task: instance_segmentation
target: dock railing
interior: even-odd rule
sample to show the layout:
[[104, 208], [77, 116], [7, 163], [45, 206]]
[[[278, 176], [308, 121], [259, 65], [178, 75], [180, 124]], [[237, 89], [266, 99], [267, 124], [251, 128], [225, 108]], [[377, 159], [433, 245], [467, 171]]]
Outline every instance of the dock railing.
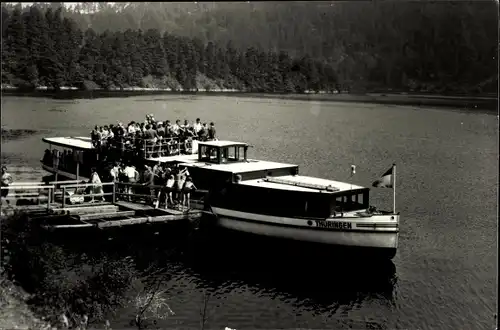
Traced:
[[[120, 200], [124, 201], [128, 200], [140, 203], [152, 202], [158, 199], [160, 192], [164, 191], [165, 187], [161, 185], [145, 185], [141, 183], [108, 182], [98, 183], [87, 183], [80, 181], [72, 180], [70, 181], [53, 181], [48, 184], [41, 184], [38, 182], [16, 182], [7, 187], [1, 187], [1, 190], [9, 190], [7, 197], [2, 197], [2, 200], [18, 200], [27, 199], [36, 200], [38, 205], [43, 205], [42, 201], [46, 201], [47, 211], [55, 203], [61, 203], [64, 210], [68, 204], [85, 205], [97, 198], [103, 198], [106, 196], [112, 196], [105, 202], [112, 202], [113, 204]], [[201, 190], [191, 191], [190, 202], [196, 205], [203, 205], [207, 191]], [[81, 199], [77, 202], [71, 201], [72, 197]], [[174, 187], [171, 192], [179, 193]], [[105, 191], [105, 187], [111, 187], [108, 192]], [[90, 198], [90, 202], [85, 200]]]
[[[115, 182], [113, 198], [113, 203], [119, 200], [134, 200], [143, 199], [147, 201], [151, 201], [158, 199], [159, 193], [165, 190], [165, 186], [159, 185], [146, 185], [139, 183], [133, 183]], [[190, 201], [192, 203], [199, 204], [203, 204], [205, 201], [205, 196], [208, 191], [202, 190], [198, 190], [191, 192]], [[171, 192], [179, 193], [174, 186]]]
[[[45, 198], [47, 202], [47, 209], [49, 209], [52, 201], [53, 193], [55, 186], [53, 185], [44, 185], [39, 183], [29, 182], [18, 182], [10, 185], [6, 187], [1, 187], [0, 189], [10, 191], [6, 197], [1, 196], [2, 200], [25, 200], [27, 199], [36, 200], [38, 205], [42, 205], [41, 201], [42, 202]], [[45, 195], [44, 191], [47, 191]]]
[[[114, 191], [114, 202], [118, 200], [137, 199], [152, 199], [156, 198], [158, 194], [165, 186], [157, 185], [146, 185], [139, 183], [135, 183], [115, 182]], [[147, 192], [150, 194], [144, 193], [137, 193], [137, 190]]]
[[[109, 186], [115, 186], [115, 183], [111, 182], [104, 183], [81, 183], [65, 185], [61, 185], [62, 193], [62, 208], [64, 209], [66, 206], [66, 200], [72, 196], [67, 196], [66, 192], [72, 189], [76, 192], [83, 190], [85, 192], [84, 197], [90, 197], [92, 201], [96, 197], [113, 196], [114, 200], [114, 191], [109, 193], [104, 192], [104, 187]], [[89, 193], [86, 191], [90, 186], [92, 188]], [[96, 188], [100, 190], [100, 192], [95, 192]]]

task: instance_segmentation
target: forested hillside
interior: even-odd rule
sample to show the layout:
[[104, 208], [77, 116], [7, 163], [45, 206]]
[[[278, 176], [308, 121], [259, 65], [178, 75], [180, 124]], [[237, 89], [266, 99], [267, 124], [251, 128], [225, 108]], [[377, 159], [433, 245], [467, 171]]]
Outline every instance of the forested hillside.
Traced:
[[[203, 85], [258, 91], [277, 91], [300, 92], [306, 89], [331, 90], [337, 85], [348, 86], [356, 90], [410, 90], [436, 92], [497, 92], [498, 6], [494, 1], [458, 2], [412, 2], [403, 4], [392, 2], [377, 2], [313, 3], [309, 2], [191, 3], [81, 3], [71, 9], [58, 9], [59, 3], [37, 4], [37, 8], [25, 8], [23, 13], [14, 11], [13, 6], [2, 7], [4, 48], [2, 59], [6, 65], [2, 81], [12, 81], [13, 77], [32, 83], [57, 84], [80, 84], [83, 80], [92, 81], [103, 87], [134, 85], [141, 86], [153, 82], [174, 86], [178, 83], [186, 88]], [[42, 47], [45, 53], [53, 51], [54, 57], [29, 51], [24, 55], [20, 48], [35, 49], [38, 41], [32, 41], [35, 35], [41, 40], [52, 40], [50, 47]], [[22, 73], [14, 66], [27, 56], [30, 64]], [[20, 30], [24, 29], [26, 36], [16, 40]], [[54, 61], [50, 65], [42, 61]]]

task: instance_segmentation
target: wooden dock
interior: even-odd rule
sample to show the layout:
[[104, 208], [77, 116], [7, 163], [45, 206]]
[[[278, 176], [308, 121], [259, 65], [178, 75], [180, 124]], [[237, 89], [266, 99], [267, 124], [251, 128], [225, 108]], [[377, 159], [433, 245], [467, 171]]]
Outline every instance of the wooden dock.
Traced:
[[[25, 185], [28, 191], [19, 193], [19, 185], [15, 185], [16, 193], [2, 200], [2, 217], [10, 216], [18, 212], [23, 213], [40, 223], [40, 227], [51, 230], [94, 228], [100, 229], [152, 223], [169, 223], [176, 222], [197, 223], [204, 213], [201, 209], [173, 208], [156, 208], [145, 202], [131, 202], [117, 199], [124, 194], [117, 194], [118, 188], [113, 187], [113, 193], [103, 194], [96, 197], [100, 198], [104, 195], [111, 195], [107, 201], [88, 200], [74, 205], [67, 202], [69, 198], [65, 192], [72, 188], [79, 189], [91, 184], [78, 184], [76, 188], [71, 185], [59, 184], [58, 189], [63, 193], [56, 191], [56, 186]], [[140, 197], [143, 195], [131, 194], [125, 197]], [[25, 195], [30, 203], [22, 202]], [[84, 200], [94, 196], [85, 195]], [[201, 206], [194, 201], [193, 205]]]

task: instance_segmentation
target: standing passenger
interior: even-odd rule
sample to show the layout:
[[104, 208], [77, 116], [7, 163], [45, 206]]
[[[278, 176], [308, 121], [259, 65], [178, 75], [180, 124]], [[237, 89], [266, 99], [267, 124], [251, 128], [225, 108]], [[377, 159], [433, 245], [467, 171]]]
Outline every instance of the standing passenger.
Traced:
[[143, 179], [144, 182], [143, 185], [148, 187], [149, 193], [149, 195], [148, 202], [152, 204], [154, 203], [155, 196], [156, 197], [154, 189], [154, 174], [150, 166], [149, 165], [145, 165], [145, 169]]
[[128, 200], [130, 201], [131, 200], [131, 196], [135, 191], [135, 190], [131, 184], [135, 184], [137, 182], [137, 178], [139, 175], [138, 171], [132, 165], [128, 164], [124, 169], [124, 173], [126, 177], [126, 182], [129, 183], [126, 190], [128, 195]]
[[172, 174], [170, 174], [167, 179], [165, 185], [165, 208], [167, 209], [169, 205], [174, 205], [173, 196], [172, 196], [174, 188], [175, 180], [174, 175]]
[[206, 141], [208, 137], [208, 130], [207, 125], [208, 124], [204, 123], [200, 131], [199, 132], [199, 137], [200, 141]]
[[184, 184], [183, 191], [183, 196], [182, 205], [187, 207], [187, 210], [191, 209], [190, 208], [190, 193], [195, 190], [197, 189], [193, 182], [192, 183], [192, 178], [189, 176], [188, 175]]
[[96, 170], [96, 168], [92, 168], [91, 170], [91, 174], [90, 183], [92, 184], [91, 195], [92, 193], [91, 199], [91, 203], [95, 202], [94, 198], [96, 194], [97, 195], [100, 195], [102, 201], [105, 201], [103, 194], [104, 194], [101, 180]]
[[177, 168], [176, 181], [176, 194], [175, 198], [177, 203], [181, 203], [182, 201], [182, 190], [186, 178], [189, 174], [187, 169], [179, 170], [178, 166]]
[[200, 130], [203, 128], [203, 124], [202, 126], [200, 118], [197, 118], [195, 124], [193, 125], [195, 133], [197, 134], [195, 135], [199, 135]]
[[213, 122], [210, 123], [210, 128], [208, 130], [208, 139], [211, 140], [215, 140], [217, 139], [216, 135], [216, 131], [215, 126]]

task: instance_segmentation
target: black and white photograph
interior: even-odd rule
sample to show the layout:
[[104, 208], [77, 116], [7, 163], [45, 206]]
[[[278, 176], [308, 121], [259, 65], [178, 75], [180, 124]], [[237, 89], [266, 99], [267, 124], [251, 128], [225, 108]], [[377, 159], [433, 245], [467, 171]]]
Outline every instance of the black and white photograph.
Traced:
[[494, 0], [418, 1], [352, 1], [118, 2], [5, 2], [1, 4], [1, 102], [0, 329], [60, 330], [179, 329], [207, 330], [336, 329], [423, 330], [498, 329], [499, 51], [499, 2]]

